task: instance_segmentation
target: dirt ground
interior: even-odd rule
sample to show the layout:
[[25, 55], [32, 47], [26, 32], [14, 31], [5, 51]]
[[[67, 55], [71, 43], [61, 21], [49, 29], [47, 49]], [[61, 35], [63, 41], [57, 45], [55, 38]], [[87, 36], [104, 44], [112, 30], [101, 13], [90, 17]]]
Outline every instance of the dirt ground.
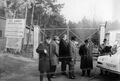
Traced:
[[[39, 77], [38, 64], [38, 60], [30, 59], [19, 56], [15, 56], [10, 54], [0, 54], [0, 81], [39, 81]], [[80, 62], [77, 62], [75, 68], [76, 79], [72, 80], [70, 78], [69, 80], [67, 76], [64, 76], [60, 74], [60, 64], [58, 65], [57, 72], [57, 77], [52, 79], [52, 81], [120, 81], [120, 76], [113, 74], [106, 75], [100, 76], [99, 73], [99, 68], [96, 67], [96, 60], [94, 60], [94, 69], [92, 70], [91, 77], [84, 76], [83, 78], [81, 75], [81, 71], [79, 67], [80, 66]], [[47, 81], [47, 79], [45, 76], [44, 81]]]

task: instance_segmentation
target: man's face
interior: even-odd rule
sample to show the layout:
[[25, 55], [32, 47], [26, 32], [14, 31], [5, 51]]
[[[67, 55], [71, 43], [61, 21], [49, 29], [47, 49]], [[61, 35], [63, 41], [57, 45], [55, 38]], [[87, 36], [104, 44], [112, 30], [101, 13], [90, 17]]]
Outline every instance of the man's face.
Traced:
[[64, 35], [63, 39], [66, 40], [67, 40], [67, 35]]
[[108, 43], [107, 39], [105, 42], [104, 40], [104, 44], [107, 44]]
[[55, 40], [58, 45], [60, 41], [58, 39], [56, 40]]
[[76, 41], [74, 41], [75, 45], [78, 45], [78, 42]]
[[46, 39], [46, 41], [49, 45], [51, 41], [51, 39]]
[[84, 44], [87, 46], [89, 46], [89, 42], [88, 42]]

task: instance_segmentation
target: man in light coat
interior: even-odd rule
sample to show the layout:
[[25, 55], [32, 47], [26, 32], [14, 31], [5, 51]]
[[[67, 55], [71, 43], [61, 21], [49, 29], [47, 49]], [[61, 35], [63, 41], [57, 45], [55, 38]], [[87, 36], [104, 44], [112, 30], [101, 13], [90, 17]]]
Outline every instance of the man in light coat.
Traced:
[[52, 48], [51, 46], [51, 55], [50, 56], [51, 60], [50, 58], [51, 64], [51, 77], [54, 77], [52, 78], [56, 77], [55, 74], [55, 73], [58, 63], [59, 49], [59, 37], [58, 36], [54, 36], [53, 39], [52, 43], [51, 44]]
[[71, 36], [70, 45], [70, 56], [69, 69], [69, 78], [71, 79], [75, 79], [75, 75], [74, 71], [76, 59], [76, 57], [77, 49], [76, 51], [77, 47], [75, 43], [76, 41], [76, 37], [74, 35], [72, 38]]

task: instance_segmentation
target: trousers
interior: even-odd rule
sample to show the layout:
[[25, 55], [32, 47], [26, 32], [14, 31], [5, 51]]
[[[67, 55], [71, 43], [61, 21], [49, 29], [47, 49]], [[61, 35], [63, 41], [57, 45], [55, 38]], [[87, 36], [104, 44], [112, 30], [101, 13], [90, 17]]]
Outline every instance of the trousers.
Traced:
[[74, 69], [75, 71], [74, 67], [75, 65], [74, 61], [62, 61], [61, 65], [61, 69], [62, 73], [66, 73], [67, 66], [68, 64], [69, 70], [69, 74], [70, 78], [72, 76], [74, 76]]

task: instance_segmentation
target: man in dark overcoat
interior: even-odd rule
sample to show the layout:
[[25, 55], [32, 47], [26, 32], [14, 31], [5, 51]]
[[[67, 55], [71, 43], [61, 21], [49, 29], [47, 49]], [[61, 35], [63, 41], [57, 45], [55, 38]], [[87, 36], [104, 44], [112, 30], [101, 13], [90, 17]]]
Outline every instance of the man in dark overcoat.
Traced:
[[50, 37], [46, 37], [46, 41], [43, 43], [39, 44], [38, 49], [37, 47], [36, 51], [39, 55], [39, 65], [40, 77], [40, 81], [43, 81], [43, 75], [46, 71], [47, 75], [48, 81], [51, 81], [50, 69], [51, 65], [50, 56], [51, 54], [50, 53], [51, 49], [50, 51], [51, 47], [51, 38]]
[[90, 76], [91, 69], [93, 69], [93, 65], [92, 52], [92, 46], [87, 39], [86, 41], [85, 39], [85, 44], [81, 45], [79, 50], [79, 54], [81, 57], [81, 63], [80, 67], [82, 70], [82, 76], [84, 76], [86, 71], [87, 71], [87, 76]]
[[70, 53], [69, 46], [69, 42], [66, 34], [65, 33], [63, 37], [60, 41], [59, 48], [59, 59], [61, 62], [61, 70], [63, 75], [66, 75], [66, 67], [69, 63], [70, 59], [69, 60]]

